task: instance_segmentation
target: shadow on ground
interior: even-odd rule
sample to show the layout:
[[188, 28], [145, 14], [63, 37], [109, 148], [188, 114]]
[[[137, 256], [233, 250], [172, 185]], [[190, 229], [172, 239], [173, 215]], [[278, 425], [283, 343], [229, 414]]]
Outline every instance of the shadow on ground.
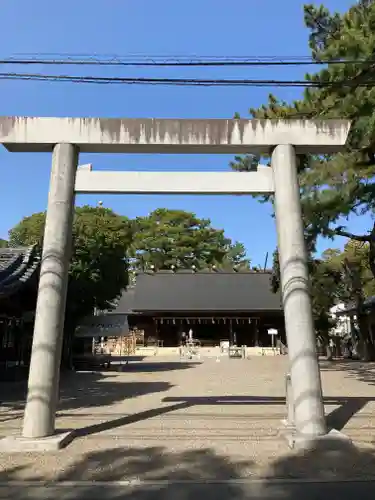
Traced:
[[[208, 397], [189, 397], [185, 398], [165, 397], [162, 402], [186, 404], [187, 406], [208, 405], [263, 405], [276, 405], [285, 406], [286, 402], [285, 397], [251, 396], [212, 396]], [[352, 417], [364, 407], [369, 401], [375, 401], [375, 395], [373, 398], [359, 397], [350, 397], [333, 396], [329, 397], [324, 397], [324, 405], [337, 405], [337, 408], [330, 413], [327, 417], [327, 424], [329, 428], [333, 428], [337, 430], [342, 430]]]
[[[0, 498], [33, 499], [43, 500], [60, 498], [66, 500], [160, 500], [187, 500], [201, 498], [220, 500], [271, 499], [307, 500], [332, 499], [348, 500], [357, 497], [363, 500], [374, 499], [375, 482], [347, 482], [350, 478], [355, 479], [353, 471], [375, 468], [375, 451], [361, 451], [349, 444], [335, 441], [326, 441], [308, 451], [291, 453], [276, 460], [262, 471], [261, 481], [251, 481], [257, 465], [251, 460], [234, 461], [209, 449], [172, 453], [162, 447], [121, 449], [117, 448], [91, 452], [58, 474], [57, 481], [45, 486], [37, 483], [45, 481], [45, 477], [34, 477], [34, 483], [11, 484], [19, 479], [21, 468], [14, 467], [0, 472]], [[302, 479], [309, 479], [316, 482], [307, 484], [297, 483]], [[280, 483], [280, 479], [293, 481]], [[123, 481], [134, 481], [130, 485]]]
[[320, 365], [321, 371], [338, 371], [343, 373], [343, 376], [354, 378], [362, 382], [375, 385], [375, 362], [368, 362], [349, 360], [337, 360], [329, 361], [321, 360]]
[[121, 366], [121, 371], [126, 372], [130, 371], [133, 372], [145, 373], [150, 372], [162, 372], [180, 370], [185, 370], [201, 364], [200, 362], [183, 362], [179, 361], [171, 362], [166, 362], [156, 361], [154, 362], [135, 362], [123, 363]]
[[[285, 407], [285, 398], [279, 397], [255, 396], [212, 396], [208, 397], [165, 397], [161, 402], [169, 404], [135, 413], [125, 415], [115, 419], [95, 424], [77, 429], [69, 429], [74, 431], [75, 438], [84, 437], [111, 430], [138, 422], [165, 415], [175, 411], [187, 409], [198, 406], [223, 406], [227, 405], [234, 406], [239, 405], [278, 406]], [[370, 401], [374, 401], [375, 398], [360, 398], [353, 397], [349, 398], [335, 397], [325, 398], [325, 404], [336, 405], [339, 406], [327, 416], [327, 423], [329, 428], [333, 428], [337, 430], [342, 430], [351, 418], [359, 411]], [[155, 387], [153, 393], [159, 388]], [[158, 390], [164, 390], [161, 386]], [[64, 415], [60, 412], [60, 416]]]
[[130, 356], [124, 355], [111, 355], [111, 362], [119, 363], [136, 362], [140, 362], [144, 360], [145, 358], [145, 356], [137, 355], [128, 355]]
[[[168, 391], [173, 386], [166, 382], [111, 382], [111, 377], [93, 374], [72, 375], [71, 384], [66, 379], [62, 389], [58, 415], [62, 417], [67, 416], [64, 412], [74, 409], [106, 406], [117, 402], [152, 393]], [[276, 406], [285, 407], [286, 402], [284, 397], [253, 396], [242, 396], [178, 397], [166, 397], [162, 399], [162, 403], [168, 403], [168, 407], [164, 405], [135, 413], [131, 413], [103, 422], [96, 423], [81, 428], [67, 429], [72, 430], [77, 438], [89, 436], [153, 418], [162, 416], [177, 410], [183, 410], [198, 406], [235, 406], [239, 405]], [[334, 405], [338, 406], [327, 417], [328, 427], [341, 431], [354, 415], [358, 412], [369, 402], [375, 400], [375, 398], [355, 397], [324, 397], [324, 405]], [[0, 411], [0, 423], [5, 423], [15, 417]], [[16, 405], [10, 402], [4, 407], [14, 409]], [[88, 415], [85, 413], [80, 413], [81, 418]], [[22, 410], [22, 404], [18, 409]]]
[[[64, 411], [81, 408], [85, 408], [105, 406], [128, 399], [151, 393], [166, 391], [172, 387], [170, 383], [158, 381], [138, 382], [130, 382], [119, 380], [117, 374], [89, 373], [79, 373], [72, 372], [64, 374], [62, 378], [60, 386], [60, 400], [58, 408], [59, 411]], [[26, 399], [27, 387], [26, 383], [18, 384], [11, 383], [0, 385], [0, 406], [4, 408], [15, 410], [22, 410]]]
[[63, 411], [81, 408], [85, 408], [105, 406], [147, 394], [166, 391], [173, 386], [168, 382], [156, 381], [138, 382], [132, 381], [119, 381], [117, 377], [88, 373], [72, 374], [65, 379], [61, 387], [60, 394], [60, 400], [58, 410]]
[[[116, 373], [108, 372], [72, 372], [61, 373], [59, 410], [64, 411], [84, 407], [107, 405], [130, 398], [150, 393], [168, 390], [172, 386], [165, 382], [122, 382], [115, 379]], [[117, 366], [117, 371], [143, 373], [157, 373], [175, 370], [185, 370], [193, 367], [200, 363], [175, 361], [177, 362], [133, 362]], [[15, 410], [22, 410], [26, 399], [27, 389], [27, 380], [13, 382], [0, 382], [0, 407], [6, 407]]]

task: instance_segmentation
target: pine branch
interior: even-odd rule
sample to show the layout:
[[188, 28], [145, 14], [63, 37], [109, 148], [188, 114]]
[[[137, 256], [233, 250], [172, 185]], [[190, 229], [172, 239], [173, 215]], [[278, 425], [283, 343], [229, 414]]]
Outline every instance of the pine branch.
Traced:
[[356, 235], [340, 228], [337, 228], [332, 230], [332, 231], [336, 236], [340, 236], [348, 238], [356, 241], [365, 242], [369, 242], [371, 239], [371, 234], [363, 235]]

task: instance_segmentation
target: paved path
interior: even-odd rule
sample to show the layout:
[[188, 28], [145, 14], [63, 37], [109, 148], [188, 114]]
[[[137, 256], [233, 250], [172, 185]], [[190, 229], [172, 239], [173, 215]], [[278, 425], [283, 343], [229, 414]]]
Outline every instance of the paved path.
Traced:
[[[322, 376], [327, 412], [333, 425], [343, 430], [356, 444], [355, 448], [345, 444], [330, 450], [316, 449], [304, 454], [290, 452], [281, 434], [280, 420], [285, 416], [284, 376], [287, 366], [285, 357], [260, 357], [248, 360], [206, 359], [199, 364], [168, 360], [143, 361], [129, 366], [123, 373], [73, 374], [63, 379], [57, 428], [62, 429], [78, 429], [78, 436], [69, 447], [60, 452], [46, 455], [27, 454], [11, 455], [0, 454], [0, 483], [25, 480], [46, 481], [122, 481], [136, 478], [145, 481], [168, 481], [237, 480], [261, 477], [278, 478], [313, 478], [321, 480], [356, 479], [375, 475], [375, 365], [356, 363], [322, 363]], [[0, 384], [0, 437], [20, 432], [23, 407], [22, 385]]]
[[132, 500], [195, 500], [202, 498], [209, 500], [299, 500], [320, 500], [324, 499], [335, 500], [352, 500], [356, 498], [363, 500], [373, 500], [375, 495], [375, 482], [295, 483], [264, 483], [247, 481], [216, 484], [194, 484], [190, 483], [146, 484], [135, 486], [131, 486], [124, 484], [90, 485], [55, 485], [47, 487], [33, 486], [0, 486], [0, 500], [7, 500], [11, 499], [20, 500]]

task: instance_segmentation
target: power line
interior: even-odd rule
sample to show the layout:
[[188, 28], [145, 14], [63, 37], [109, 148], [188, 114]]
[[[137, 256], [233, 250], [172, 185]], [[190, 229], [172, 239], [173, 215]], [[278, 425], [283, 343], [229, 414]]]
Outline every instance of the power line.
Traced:
[[298, 58], [288, 57], [246, 57], [234, 56], [230, 57], [216, 56], [197, 57], [179, 56], [126, 56], [128, 57], [116, 56], [104, 58], [101, 56], [71, 56], [67, 55], [63, 57], [56, 56], [52, 58], [36, 56], [23, 58], [8, 58], [0, 59], [0, 64], [5, 65], [38, 65], [61, 66], [106, 66], [151, 67], [211, 67], [244, 66], [252, 67], [257, 66], [299, 66], [337, 64], [344, 65], [352, 64], [359, 65], [366, 65], [375, 63], [375, 59], [371, 60], [365, 59], [346, 59], [316, 60], [309, 57], [302, 57]]
[[217, 59], [224, 60], [233, 60], [235, 59], [246, 60], [311, 60], [313, 56], [305, 55], [282, 56], [280, 55], [234, 55], [223, 54], [219, 55], [187, 54], [154, 54], [138, 52], [127, 52], [126, 54], [110, 53], [80, 53], [58, 52], [29, 52], [25, 53], [16, 53], [10, 58], [22, 57], [33, 58], [44, 57], [75, 58], [120, 59], [135, 58], [140, 59], [185, 60], [206, 59], [213, 60]]
[[375, 80], [371, 80], [360, 82], [348, 80], [335, 81], [295, 80], [280, 80], [266, 79], [262, 80], [254, 79], [223, 79], [169, 78], [151, 78], [129, 77], [104, 77], [90, 76], [68, 75], [49, 75], [38, 73], [0, 73], [0, 80], [23, 80], [34, 81], [65, 82], [87, 84], [87, 83], [96, 84], [159, 85], [184, 86], [231, 86], [276, 87], [308, 87], [317, 88], [364, 87], [375, 87]]

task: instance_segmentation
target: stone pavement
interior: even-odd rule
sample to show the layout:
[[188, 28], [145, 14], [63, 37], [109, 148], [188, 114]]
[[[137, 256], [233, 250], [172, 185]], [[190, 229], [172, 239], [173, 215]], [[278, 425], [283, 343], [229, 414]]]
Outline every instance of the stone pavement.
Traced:
[[[288, 449], [282, 436], [280, 421], [285, 417], [284, 376], [287, 366], [287, 357], [255, 357], [249, 360], [205, 359], [198, 363], [175, 360], [146, 360], [128, 365], [123, 372], [84, 373], [70, 374], [63, 377], [59, 414], [57, 425], [59, 429], [78, 429], [77, 438], [64, 450], [57, 453], [37, 454], [0, 455], [0, 484], [18, 481], [35, 481], [90, 482], [136, 480], [148, 485], [138, 487], [139, 498], [154, 498], [155, 489], [165, 489], [163, 481], [173, 482], [176, 491], [183, 486], [178, 482], [187, 481], [184, 491], [193, 491], [199, 482], [216, 480], [227, 481], [220, 491], [232, 487], [238, 488], [238, 481], [262, 478], [270, 485], [277, 479], [354, 480], [375, 477], [375, 365], [356, 362], [322, 362], [322, 379], [329, 422], [352, 438], [356, 447], [343, 443], [328, 451], [319, 447], [308, 452], [293, 452]], [[0, 384], [0, 437], [20, 432], [23, 405], [23, 384]], [[132, 491], [121, 483], [114, 486], [113, 498], [135, 498]], [[96, 498], [67, 487], [60, 498]], [[233, 495], [228, 498], [253, 498]]]

